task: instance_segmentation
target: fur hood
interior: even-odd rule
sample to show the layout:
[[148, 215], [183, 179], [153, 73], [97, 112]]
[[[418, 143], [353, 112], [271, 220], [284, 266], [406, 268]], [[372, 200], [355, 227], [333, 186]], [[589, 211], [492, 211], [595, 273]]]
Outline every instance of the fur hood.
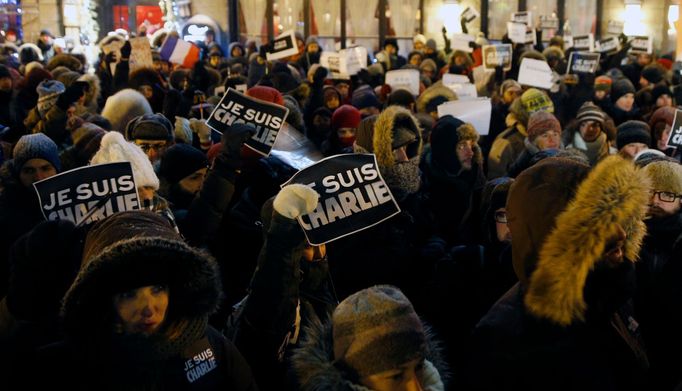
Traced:
[[421, 129], [416, 119], [409, 110], [399, 106], [389, 106], [378, 116], [374, 125], [374, 129], [372, 141], [373, 148], [379, 167], [391, 167], [395, 165], [392, 146], [394, 135], [394, 128], [398, 126], [410, 129], [415, 135], [417, 139], [417, 143], [413, 143], [408, 149], [408, 157], [421, 155], [422, 147]]
[[98, 102], [101, 92], [101, 87], [99, 78], [94, 74], [84, 74], [77, 79], [80, 81], [84, 81], [88, 83], [89, 87], [88, 93], [86, 91], [84, 105], [88, 110], [90, 112], [96, 114], [98, 111]]
[[531, 276], [525, 299], [525, 305], [530, 313], [564, 326], [583, 319], [586, 308], [583, 292], [587, 276], [594, 267], [595, 263], [601, 260], [609, 240], [616, 234], [619, 224], [627, 234], [624, 250], [625, 262], [631, 262], [637, 259], [646, 228], [643, 219], [645, 215], [649, 196], [650, 182], [645, 172], [635, 167], [633, 163], [617, 156], [613, 156], [605, 159], [593, 169], [578, 187], [575, 196], [564, 211], [557, 217], [555, 227], [543, 243], [537, 265]]
[[[291, 357], [292, 366], [299, 388], [304, 391], [337, 391], [348, 390], [369, 391], [368, 389], [351, 381], [342, 370], [337, 367], [334, 362], [332, 323], [329, 321], [324, 324], [314, 321], [306, 330], [306, 337], [302, 340], [299, 348], [295, 349]], [[441, 356], [441, 347], [434, 341], [433, 336], [429, 328], [425, 327], [427, 342], [427, 354], [424, 371], [420, 379], [423, 390], [436, 391], [444, 390], [444, 381], [447, 381], [449, 371], [445, 362]]]
[[79, 60], [75, 57], [71, 55], [62, 53], [52, 57], [46, 66], [46, 69], [50, 71], [60, 66], [63, 66], [75, 72], [79, 72], [82, 70], [83, 66]]
[[152, 114], [153, 112], [148, 100], [139, 92], [133, 89], [128, 88], [120, 91], [108, 98], [102, 110], [101, 115], [109, 121], [112, 126], [112, 130], [124, 133], [128, 122], [134, 118], [146, 114]]
[[166, 317], [169, 323], [198, 319], [205, 319], [218, 309], [221, 286], [217, 263], [208, 255], [194, 249], [184, 243], [165, 218], [151, 212], [135, 211], [117, 214], [99, 222], [91, 228], [85, 243], [83, 264], [79, 273], [63, 299], [62, 314], [66, 334], [70, 337], [84, 340], [101, 338], [103, 331], [111, 330], [114, 322], [111, 301], [115, 293], [142, 286], [161, 283], [167, 285], [172, 296]]
[[417, 102], [417, 112], [422, 113], [426, 113], [426, 108], [429, 102], [433, 99], [437, 97], [443, 97], [447, 99], [447, 101], [453, 101], [458, 99], [456, 93], [449, 88], [442, 84], [442, 81], [440, 81], [435, 83], [431, 86], [422, 92], [422, 94], [418, 97]]

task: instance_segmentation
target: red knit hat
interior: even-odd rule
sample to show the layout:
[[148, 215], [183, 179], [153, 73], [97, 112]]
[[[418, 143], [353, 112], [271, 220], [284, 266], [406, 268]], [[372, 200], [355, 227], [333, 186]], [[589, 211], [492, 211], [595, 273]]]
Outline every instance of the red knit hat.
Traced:
[[355, 129], [359, 126], [361, 119], [361, 114], [359, 110], [353, 106], [345, 104], [341, 106], [335, 110], [332, 116], [331, 122], [331, 126], [333, 130], [337, 130], [341, 128], [351, 128]]
[[255, 86], [247, 90], [246, 95], [255, 98], [268, 102], [274, 103], [280, 105], [284, 105], [283, 95], [276, 89], [271, 87], [263, 86]]
[[546, 131], [551, 130], [555, 130], [560, 136], [562, 131], [561, 126], [559, 122], [554, 115], [548, 112], [540, 111], [539, 112], [533, 113], [529, 119], [527, 132], [529, 140], [532, 141]]

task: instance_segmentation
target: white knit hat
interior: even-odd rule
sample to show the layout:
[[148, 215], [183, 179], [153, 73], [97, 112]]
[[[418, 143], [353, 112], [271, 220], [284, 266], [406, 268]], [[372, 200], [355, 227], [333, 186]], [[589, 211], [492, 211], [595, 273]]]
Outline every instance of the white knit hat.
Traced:
[[133, 143], [126, 141], [121, 133], [114, 131], [110, 131], [102, 137], [100, 148], [93, 157], [90, 164], [98, 164], [120, 162], [130, 162], [132, 166], [135, 181], [137, 187], [151, 187], [158, 191], [159, 185], [159, 180], [155, 173], [151, 163], [146, 155], [141, 148]]

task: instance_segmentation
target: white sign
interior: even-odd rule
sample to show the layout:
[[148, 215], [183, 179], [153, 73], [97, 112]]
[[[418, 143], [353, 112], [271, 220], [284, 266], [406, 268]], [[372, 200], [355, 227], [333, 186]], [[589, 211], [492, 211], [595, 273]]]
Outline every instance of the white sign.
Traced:
[[557, 17], [556, 16], [546, 15], [541, 15], [540, 18], [540, 28], [544, 30], [549, 29], [553, 29], [555, 30], [559, 28], [559, 21]]
[[271, 61], [284, 58], [289, 57], [298, 53], [298, 47], [296, 38], [293, 30], [288, 30], [290, 31], [284, 32], [272, 41], [270, 49], [266, 54], [267, 60]]
[[516, 12], [511, 14], [511, 21], [514, 22], [526, 24], [528, 26], [532, 26], [532, 12], [525, 11], [523, 12]]
[[653, 47], [653, 37], [643, 36], [635, 36], [630, 43], [631, 46], [630, 53], [646, 53], [651, 54]]
[[588, 34], [579, 36], [573, 36], [572, 47], [579, 51], [586, 51], [590, 52], [594, 51], [594, 37], [592, 33]]
[[469, 53], [473, 53], [473, 48], [468, 44], [475, 41], [475, 37], [471, 35], [465, 34], [453, 34], [451, 42], [451, 48], [454, 50], [460, 50]]
[[523, 85], [533, 86], [548, 90], [554, 85], [553, 74], [551, 69], [546, 61], [524, 58], [521, 64], [518, 78], [518, 82]]
[[[507, 22], [507, 33], [510, 40], [515, 43], [524, 44], [528, 43], [532, 42], [532, 40], [529, 42], [527, 32], [528, 28], [525, 24], [514, 22]], [[535, 37], [535, 34], [532, 35]]]
[[474, 84], [468, 83], [461, 83], [447, 84], [443, 83], [448, 87], [455, 92], [459, 100], [470, 100], [478, 98], [476, 87]]
[[444, 74], [442, 79], [444, 84], [448, 85], [449, 84], [463, 84], [470, 83], [470, 79], [466, 76], [464, 75], [445, 73], [447, 74]]
[[471, 100], [460, 100], [447, 102], [439, 105], [437, 109], [439, 118], [447, 115], [451, 115], [459, 119], [464, 122], [471, 123], [480, 135], [487, 135], [489, 132], [492, 106], [489, 98], [478, 98]]
[[624, 22], [622, 21], [610, 20], [608, 22], [607, 29], [607, 33], [616, 35], [620, 35], [623, 31], [624, 27]]
[[467, 8], [462, 12], [461, 17], [468, 23], [480, 16], [480, 13], [474, 8], [467, 6]]
[[330, 77], [338, 79], [349, 78], [350, 75], [344, 72], [347, 68], [345, 58], [341, 54], [334, 52], [322, 52], [320, 58], [320, 65], [328, 69], [330, 74]]
[[402, 88], [408, 90], [415, 96], [419, 95], [419, 81], [420, 74], [418, 70], [414, 69], [403, 69], [399, 70], [388, 71], [385, 76], [385, 84], [390, 85], [393, 91]]
[[602, 53], [616, 52], [620, 50], [620, 45], [619, 40], [615, 37], [610, 37], [596, 42], [596, 50]]
[[345, 60], [345, 72], [340, 72], [350, 75], [354, 75], [358, 73], [361, 69], [367, 69], [367, 61], [368, 53], [366, 48], [362, 46], [357, 46], [350, 48], [344, 49], [339, 52], [340, 56]]

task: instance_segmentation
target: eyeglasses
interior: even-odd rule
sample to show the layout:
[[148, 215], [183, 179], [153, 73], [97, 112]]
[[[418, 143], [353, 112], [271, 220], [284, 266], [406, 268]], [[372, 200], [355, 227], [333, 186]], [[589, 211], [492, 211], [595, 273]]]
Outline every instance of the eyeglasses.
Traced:
[[682, 195], [678, 195], [674, 193], [670, 192], [660, 191], [654, 191], [652, 196], [656, 196], [660, 201], [669, 203], [673, 203], [678, 198], [682, 198]]
[[167, 143], [159, 144], [154, 144], [140, 143], [142, 144], [137, 144], [143, 151], [143, 152], [147, 153], [151, 150], [158, 151], [162, 150], [167, 147]]
[[509, 221], [507, 221], [506, 211], [496, 211], [494, 214], [495, 221], [498, 223], [505, 224]]

